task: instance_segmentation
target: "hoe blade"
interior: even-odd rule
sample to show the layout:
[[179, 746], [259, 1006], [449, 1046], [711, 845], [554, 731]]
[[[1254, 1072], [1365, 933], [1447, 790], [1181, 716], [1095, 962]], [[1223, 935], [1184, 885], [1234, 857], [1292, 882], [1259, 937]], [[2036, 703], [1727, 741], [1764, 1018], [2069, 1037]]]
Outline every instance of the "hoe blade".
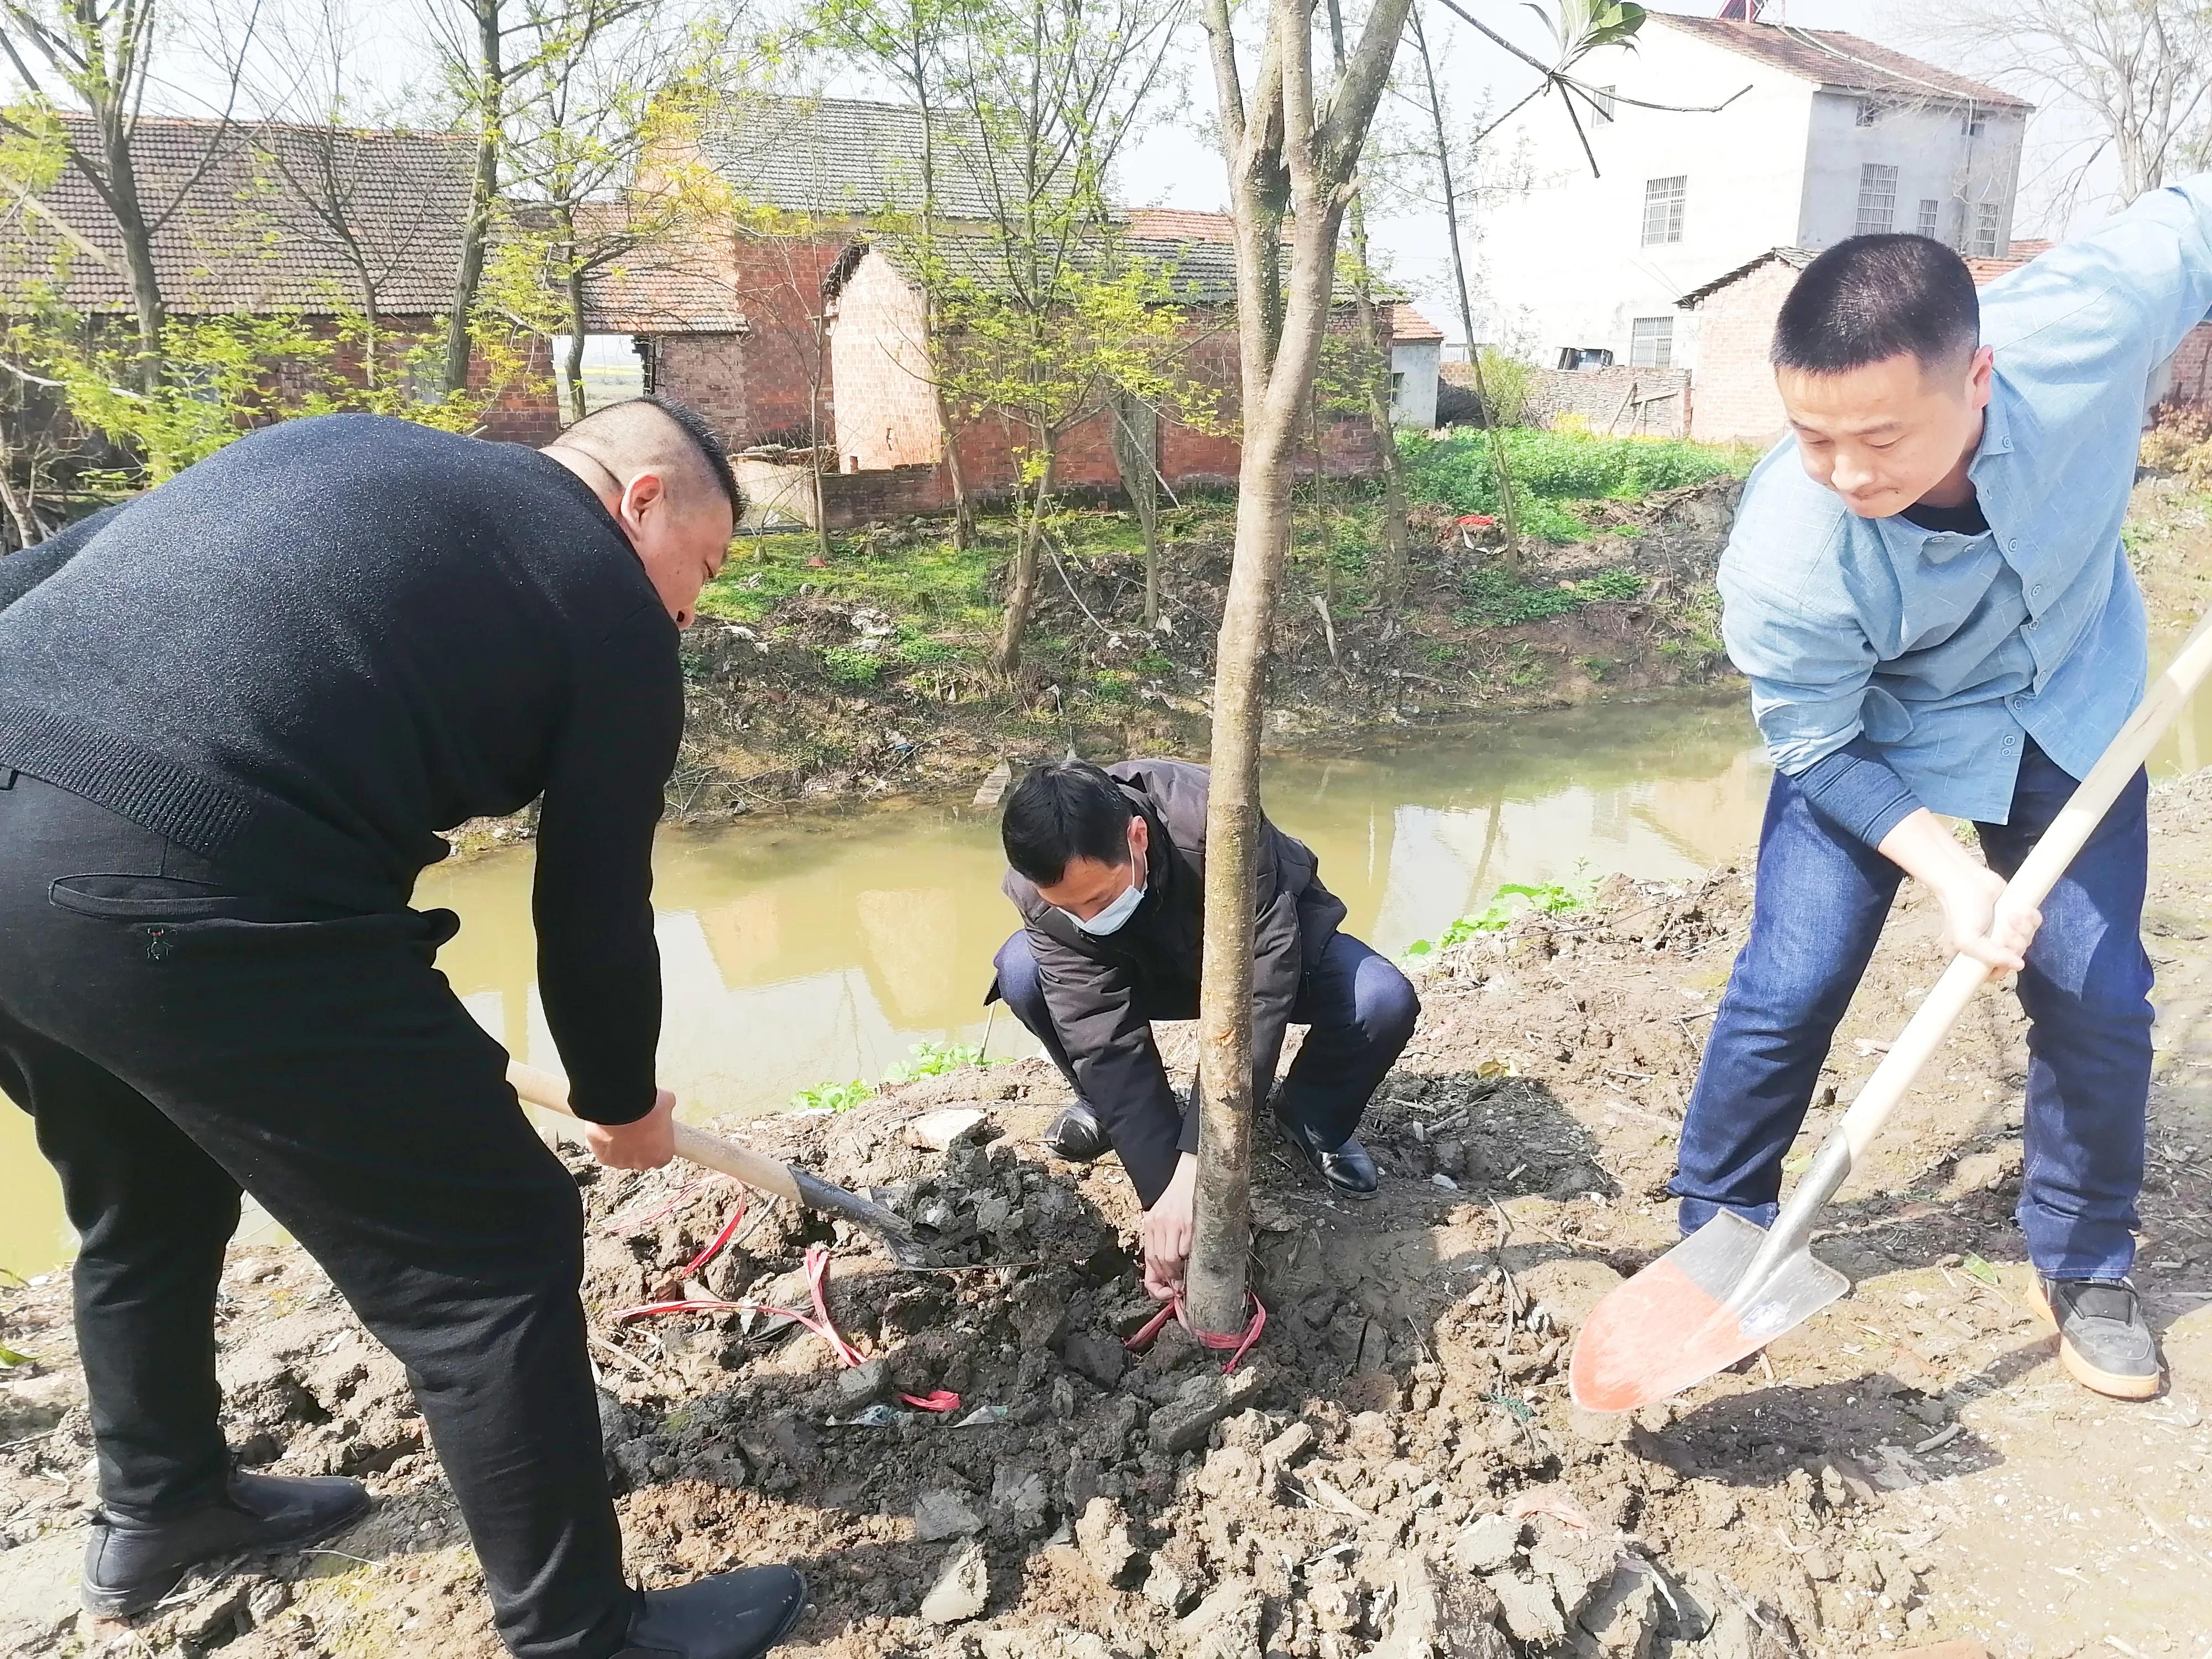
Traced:
[[1850, 1291], [1850, 1280], [1802, 1249], [1781, 1258], [1753, 1287], [1744, 1279], [1767, 1235], [1764, 1228], [1724, 1211], [1605, 1297], [1589, 1314], [1574, 1349], [1570, 1372], [1570, 1394], [1575, 1403], [1593, 1411], [1620, 1413], [1670, 1396], [1749, 1355]]

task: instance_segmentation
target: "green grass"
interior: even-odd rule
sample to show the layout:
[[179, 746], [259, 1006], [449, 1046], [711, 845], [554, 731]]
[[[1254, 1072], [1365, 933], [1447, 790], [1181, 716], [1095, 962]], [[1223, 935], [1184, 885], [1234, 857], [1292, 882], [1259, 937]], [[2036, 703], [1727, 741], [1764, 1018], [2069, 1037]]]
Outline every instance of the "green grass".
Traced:
[[855, 1108], [869, 1098], [872, 1091], [866, 1083], [858, 1079], [843, 1082], [826, 1082], [797, 1091], [792, 1097], [791, 1105], [793, 1109], [827, 1110], [836, 1114]]
[[810, 566], [820, 550], [811, 534], [758, 537], [734, 550], [720, 574], [702, 592], [701, 613], [744, 623], [758, 623], [781, 602], [805, 590], [850, 604], [878, 609], [895, 617], [939, 628], [988, 629], [997, 618], [986, 583], [1008, 550], [1012, 527], [987, 522], [974, 547], [963, 554], [946, 541], [929, 540], [873, 553], [862, 538], [834, 537], [826, 567]]
[[[1719, 447], [1677, 440], [1603, 438], [1579, 433], [1510, 428], [1502, 434], [1525, 531], [1556, 543], [1586, 539], [1592, 531], [1566, 504], [1606, 499], [1626, 501], [1722, 475], [1747, 471], [1753, 455], [1735, 447]], [[1497, 514], [1499, 507], [1489, 434], [1467, 432], [1440, 439], [1407, 432], [1399, 441], [1414, 497], [1437, 501], [1462, 513]]]
[[1587, 578], [1540, 586], [1522, 583], [1496, 566], [1485, 566], [1468, 575], [1461, 585], [1464, 604], [1455, 612], [1455, 621], [1462, 627], [1505, 627], [1547, 621], [1601, 600], [1626, 600], [1640, 597], [1644, 580], [1631, 570], [1617, 568], [1602, 570]]
[[862, 687], [874, 685], [879, 678], [883, 665], [880, 653], [853, 647], [833, 647], [823, 649], [822, 655], [829, 678], [835, 683], [849, 686]]
[[981, 1046], [971, 1044], [945, 1044], [926, 1040], [910, 1046], [908, 1060], [887, 1068], [884, 1079], [886, 1084], [900, 1084], [946, 1074], [958, 1069], [983, 1064]]

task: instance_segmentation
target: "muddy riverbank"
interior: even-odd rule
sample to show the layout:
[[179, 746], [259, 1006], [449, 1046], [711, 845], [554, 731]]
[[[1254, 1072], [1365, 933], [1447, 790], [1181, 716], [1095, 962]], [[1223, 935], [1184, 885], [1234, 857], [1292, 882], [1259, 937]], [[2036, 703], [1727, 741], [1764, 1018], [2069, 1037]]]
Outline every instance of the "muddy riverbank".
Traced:
[[[1135, 1211], [1117, 1167], [1054, 1164], [1031, 1141], [1065, 1091], [1039, 1061], [929, 1079], [841, 1115], [754, 1120], [743, 1134], [882, 1194], [931, 1230], [946, 1272], [901, 1273], [860, 1241], [765, 1209], [687, 1286], [672, 1277], [731, 1217], [726, 1186], [576, 1170], [592, 1216], [586, 1297], [633, 1570], [649, 1584], [769, 1556], [803, 1562], [815, 1595], [790, 1651], [800, 1656], [1101, 1659], [1121, 1656], [1858, 1656], [1957, 1636], [2008, 1656], [2196, 1655], [2212, 1625], [2204, 1402], [2212, 1392], [2212, 776], [2157, 793], [2148, 935], [2160, 974], [2159, 1055], [2140, 1277], [2172, 1364], [2171, 1389], [2142, 1407], [2096, 1401], [2063, 1379], [2027, 1305], [2014, 1226], [2024, 1026], [2008, 994], [1982, 1000], [1850, 1187], [1818, 1246], [1857, 1289], [1753, 1366], [1632, 1419], [1578, 1419], [1564, 1399], [1565, 1341], [1594, 1296], [1668, 1243], [1673, 1135], [1710, 1012], [1747, 915], [1744, 872], [1669, 883], [1609, 879], [1591, 911], [1522, 922], [1432, 959], [1421, 1030], [1370, 1116], [1389, 1182], [1373, 1205], [1332, 1204], [1262, 1138], [1256, 1198], [1267, 1334], [1233, 1380], [1173, 1334], [1140, 1358], [1121, 1343], [1146, 1312], [1131, 1260]], [[472, 1562], [400, 1377], [296, 1251], [241, 1250], [225, 1279], [222, 1334], [234, 1442], [257, 1467], [363, 1475], [380, 1508], [325, 1553], [199, 1583], [133, 1632], [91, 1626], [69, 1608], [70, 1579], [91, 1491], [64, 1296], [56, 1281], [0, 1294], [0, 1342], [37, 1358], [7, 1375], [0, 1456], [0, 1647], [11, 1653], [427, 1654], [487, 1659], [494, 1653]], [[1933, 916], [1917, 901], [1901, 909], [1838, 1042], [1801, 1158], [1935, 977]], [[848, 1370], [817, 1337], [735, 1313], [620, 1319], [647, 1297], [705, 1294], [803, 1309], [805, 1251], [830, 1245], [830, 1311], [868, 1363]], [[943, 1419], [901, 1402], [940, 1389], [963, 1397]]]

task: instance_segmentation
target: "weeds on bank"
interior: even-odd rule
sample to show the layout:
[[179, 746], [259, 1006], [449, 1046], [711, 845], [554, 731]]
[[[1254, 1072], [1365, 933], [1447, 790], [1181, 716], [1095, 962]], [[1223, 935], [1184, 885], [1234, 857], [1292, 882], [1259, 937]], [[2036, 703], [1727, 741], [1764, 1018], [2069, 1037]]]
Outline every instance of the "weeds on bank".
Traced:
[[1454, 620], [1461, 627], [1504, 627], [1547, 621], [1601, 600], [1632, 600], [1641, 596], [1644, 579], [1626, 568], [1611, 568], [1577, 580], [1563, 580], [1547, 586], [1522, 583], [1497, 566], [1484, 566], [1464, 578], [1461, 592], [1465, 603], [1454, 612]]
[[[1746, 473], [1756, 455], [1741, 447], [1716, 447], [1678, 440], [1598, 437], [1583, 432], [1508, 428], [1501, 434], [1524, 532], [1560, 544], [1586, 539], [1592, 531], [1568, 503], [1601, 500], [1627, 501], [1729, 473]], [[1500, 505], [1488, 434], [1455, 431], [1437, 438], [1418, 433], [1401, 434], [1400, 447], [1413, 496], [1446, 503], [1460, 513], [1495, 514]]]
[[[979, 1044], [941, 1043], [927, 1040], [911, 1045], [907, 1060], [887, 1067], [882, 1081], [887, 1086], [944, 1075], [966, 1067], [988, 1066]], [[792, 1109], [841, 1113], [861, 1105], [873, 1096], [876, 1089], [860, 1079], [841, 1082], [826, 1081], [795, 1092], [790, 1102]]]
[[1584, 908], [1589, 900], [1589, 884], [1579, 881], [1573, 885], [1555, 882], [1501, 884], [1484, 911], [1455, 920], [1437, 940], [1417, 939], [1407, 946], [1403, 955], [1413, 957], [1425, 956], [1484, 935], [1502, 932], [1522, 915], [1528, 914], [1562, 915]]

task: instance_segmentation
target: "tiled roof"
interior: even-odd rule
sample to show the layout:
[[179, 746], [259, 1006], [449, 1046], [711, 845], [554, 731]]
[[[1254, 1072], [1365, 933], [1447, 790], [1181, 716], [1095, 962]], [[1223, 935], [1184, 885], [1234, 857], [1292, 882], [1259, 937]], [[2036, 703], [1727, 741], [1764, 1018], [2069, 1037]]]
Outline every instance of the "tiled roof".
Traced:
[[[1234, 304], [1236, 295], [1234, 248], [1222, 243], [1182, 242], [1125, 236], [1097, 240], [1081, 262], [1097, 267], [1111, 254], [1127, 261], [1147, 261], [1164, 276], [1171, 301], [1182, 305]], [[987, 293], [1012, 286], [1000, 242], [994, 236], [951, 234], [936, 240], [933, 255], [951, 280], [972, 283]], [[875, 248], [911, 280], [921, 269], [921, 252], [909, 238], [879, 236], [854, 245], [824, 287], [833, 295], [867, 249]]]
[[2027, 111], [2034, 106], [2026, 100], [1846, 33], [1654, 11], [1650, 21], [1759, 61], [1801, 78], [1829, 86], [1902, 98], [1973, 103], [1981, 106]]
[[1741, 264], [1682, 295], [1676, 301], [1678, 307], [1692, 307], [1720, 289], [1744, 277], [1771, 261], [1778, 261], [1801, 270], [1816, 257], [1811, 251], [1793, 247], [1776, 247], [1761, 253]]
[[[467, 217], [475, 144], [466, 136], [274, 125], [226, 128], [218, 122], [150, 118], [139, 120], [132, 144], [143, 203], [160, 222], [153, 240], [157, 273], [168, 307], [175, 315], [351, 309], [362, 305], [362, 277], [338, 226], [351, 235], [385, 315], [431, 315], [451, 306], [461, 229]], [[113, 219], [82, 174], [69, 167], [40, 197], [43, 206], [106, 258], [104, 264], [34, 216], [20, 218], [0, 245], [0, 297], [27, 281], [51, 280], [55, 250], [64, 248], [65, 298], [81, 311], [129, 311], [131, 298]], [[90, 118], [66, 113], [61, 118], [78, 143], [92, 146]]]
[[1984, 286], [1997, 278], [2021, 267], [2050, 249], [2051, 242], [2046, 240], [2014, 240], [2009, 243], [2007, 254], [2002, 257], [1968, 257], [1965, 262], [1978, 287]]
[[744, 202], [790, 212], [840, 218], [917, 213], [924, 206], [923, 137], [932, 132], [936, 211], [943, 218], [985, 220], [996, 218], [991, 165], [974, 124], [958, 114], [940, 112], [925, 130], [921, 112], [912, 106], [839, 99], [790, 97], [745, 92], [722, 101], [700, 124], [699, 155]]
[[1445, 337], [1443, 331], [1410, 303], [1400, 302], [1390, 306], [1392, 340], [1395, 344], [1424, 342], [1442, 342]]
[[[590, 332], [661, 335], [688, 333], [743, 333], [748, 328], [726, 237], [701, 235], [678, 228], [648, 236], [585, 276], [586, 326]], [[594, 236], [621, 234], [626, 210], [621, 204], [592, 204], [588, 220], [580, 214], [580, 228]]]
[[1233, 222], [1227, 214], [1156, 207], [1127, 209], [1126, 223], [1129, 235], [1145, 239], [1181, 241], [1203, 241], [1234, 244]]

